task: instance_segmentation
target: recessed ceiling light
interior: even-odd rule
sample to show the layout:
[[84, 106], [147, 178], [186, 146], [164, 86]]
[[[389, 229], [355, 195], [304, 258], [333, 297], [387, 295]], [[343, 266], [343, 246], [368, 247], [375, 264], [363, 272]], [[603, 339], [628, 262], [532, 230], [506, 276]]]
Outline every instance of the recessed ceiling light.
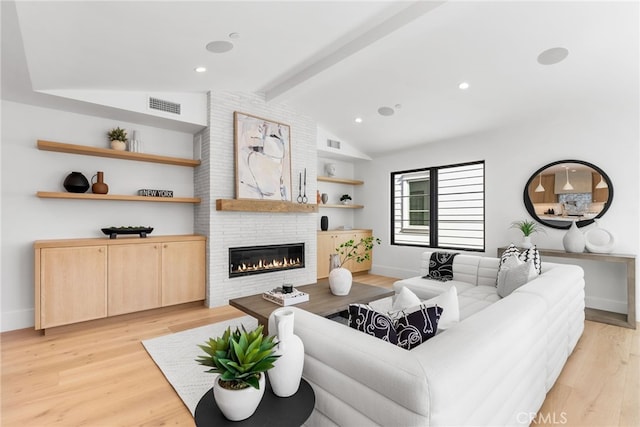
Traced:
[[361, 117], [357, 117], [354, 119], [355, 123], [362, 123], [363, 119]]
[[240, 38], [240, 34], [236, 32], [233, 32], [229, 34], [228, 37], [232, 39], [236, 39]]
[[194, 69], [195, 72], [200, 73], [206, 72], [206, 67], [200, 66]]
[[465, 81], [466, 82], [461, 82], [458, 87], [460, 88], [458, 89], [465, 90], [469, 88], [469, 83]]
[[567, 57], [569, 53], [567, 49], [562, 47], [554, 47], [546, 50], [540, 53], [537, 58], [538, 63], [545, 65], [552, 65], [558, 63], [562, 61]]
[[213, 53], [224, 53], [229, 51], [233, 49], [234, 45], [230, 42], [226, 41], [214, 41], [207, 44], [206, 47], [207, 50]]
[[378, 109], [378, 113], [383, 116], [390, 116], [394, 114], [395, 112], [392, 107], [383, 106]]

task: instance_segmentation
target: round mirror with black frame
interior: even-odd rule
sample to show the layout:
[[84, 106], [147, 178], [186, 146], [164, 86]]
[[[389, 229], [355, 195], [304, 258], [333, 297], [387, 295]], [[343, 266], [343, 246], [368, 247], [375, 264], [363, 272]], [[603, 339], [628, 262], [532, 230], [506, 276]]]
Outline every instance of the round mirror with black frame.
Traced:
[[590, 163], [579, 160], [561, 160], [546, 165], [537, 170], [526, 183], [523, 195], [524, 202], [527, 210], [532, 217], [543, 225], [558, 229], [568, 229], [575, 220], [578, 227], [583, 227], [592, 223], [594, 218], [601, 218], [609, 208], [613, 199], [613, 187], [610, 178], [598, 167]]

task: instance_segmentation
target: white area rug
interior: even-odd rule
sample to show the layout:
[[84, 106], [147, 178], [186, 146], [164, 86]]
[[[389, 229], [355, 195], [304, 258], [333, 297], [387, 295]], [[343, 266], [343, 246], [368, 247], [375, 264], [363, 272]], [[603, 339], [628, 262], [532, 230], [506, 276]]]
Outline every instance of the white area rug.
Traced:
[[147, 340], [142, 341], [144, 347], [192, 414], [194, 414], [197, 404], [201, 398], [213, 385], [215, 374], [207, 373], [208, 367], [198, 364], [195, 360], [197, 356], [206, 354], [197, 346], [212, 337], [216, 338], [222, 335], [229, 325], [233, 329], [237, 326], [243, 325], [248, 330], [257, 327], [257, 320], [249, 315], [238, 318]]

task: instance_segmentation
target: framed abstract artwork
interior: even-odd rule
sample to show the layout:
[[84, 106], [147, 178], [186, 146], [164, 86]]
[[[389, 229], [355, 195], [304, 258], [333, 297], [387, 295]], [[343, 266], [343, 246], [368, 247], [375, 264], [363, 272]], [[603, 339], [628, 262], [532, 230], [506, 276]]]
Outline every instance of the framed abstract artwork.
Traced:
[[289, 125], [239, 112], [234, 112], [234, 133], [236, 168], [236, 199], [253, 199], [291, 201], [291, 162], [290, 129]]

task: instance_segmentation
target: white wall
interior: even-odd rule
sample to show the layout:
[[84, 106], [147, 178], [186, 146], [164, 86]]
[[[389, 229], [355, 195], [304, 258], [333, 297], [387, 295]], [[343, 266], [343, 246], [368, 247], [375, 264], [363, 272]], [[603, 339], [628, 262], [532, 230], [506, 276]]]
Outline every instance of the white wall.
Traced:
[[105, 132], [116, 126], [139, 131], [146, 152], [192, 159], [192, 134], [178, 132], [61, 111], [2, 101], [2, 137], [0, 145], [2, 152], [2, 200], [1, 331], [34, 326], [34, 268], [33, 241], [38, 240], [74, 238], [104, 237], [99, 228], [111, 226], [146, 225], [154, 227], [153, 235], [193, 234], [193, 205], [168, 203], [43, 199], [36, 197], [36, 191], [65, 191], [62, 185], [65, 177], [72, 171], [81, 171], [88, 179], [98, 171], [104, 171], [110, 194], [136, 194], [139, 188], [172, 189], [176, 197], [193, 197], [193, 168], [43, 151], [36, 149], [36, 139], [92, 146], [109, 147]]
[[[614, 198], [611, 207], [601, 221], [601, 226], [612, 232], [617, 240], [615, 252], [638, 254], [640, 205], [638, 188], [640, 180], [638, 164], [639, 153], [638, 110], [619, 115], [600, 111], [589, 117], [565, 117], [549, 123], [533, 123], [421, 146], [413, 149], [377, 157], [372, 162], [357, 162], [355, 175], [367, 183], [355, 192], [367, 207], [354, 215], [357, 226], [372, 226], [375, 234], [384, 240], [384, 244], [375, 249], [373, 272], [395, 277], [407, 277], [418, 274], [419, 257], [424, 248], [389, 246], [390, 214], [390, 172], [400, 170], [481, 160], [485, 160], [486, 256], [496, 256], [496, 248], [521, 240], [518, 230], [508, 229], [512, 221], [529, 218], [522, 199], [523, 190], [528, 178], [540, 167], [555, 160], [570, 159], [583, 160], [597, 165], [607, 173], [613, 182]], [[585, 269], [586, 279], [587, 306], [622, 312], [626, 312], [626, 278], [623, 266], [591, 262], [579, 262]], [[538, 234], [533, 237], [534, 243], [543, 248], [562, 249], [562, 237], [566, 231], [547, 228], [547, 234]], [[639, 306], [640, 298], [636, 297]]]

